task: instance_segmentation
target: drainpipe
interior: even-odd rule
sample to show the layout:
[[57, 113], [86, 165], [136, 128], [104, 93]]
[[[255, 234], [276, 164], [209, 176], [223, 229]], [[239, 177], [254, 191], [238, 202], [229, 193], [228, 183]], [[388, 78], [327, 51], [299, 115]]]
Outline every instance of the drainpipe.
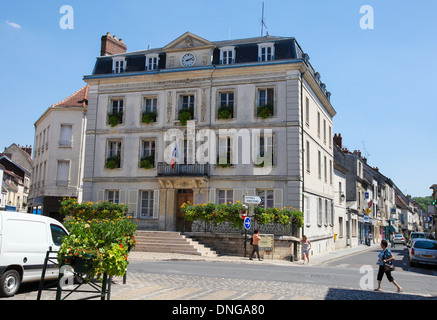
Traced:
[[301, 72], [300, 78], [301, 94], [300, 100], [301, 108], [301, 121], [300, 125], [301, 129], [302, 159], [302, 211], [304, 214], [304, 224], [302, 228], [302, 234], [304, 234], [305, 222], [305, 204], [304, 200], [305, 178], [305, 165], [304, 160], [305, 162], [304, 149], [304, 145], [305, 147], [304, 140], [304, 129], [303, 120], [304, 122], [303, 113], [303, 77], [305, 73], [306, 72]]

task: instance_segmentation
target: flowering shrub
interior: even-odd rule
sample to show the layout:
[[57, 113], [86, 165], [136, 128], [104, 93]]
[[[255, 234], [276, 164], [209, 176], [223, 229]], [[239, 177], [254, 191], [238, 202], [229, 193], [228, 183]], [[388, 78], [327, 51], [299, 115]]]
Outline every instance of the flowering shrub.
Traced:
[[281, 224], [287, 227], [292, 223], [297, 225], [300, 229], [303, 225], [303, 213], [297, 210], [292, 207], [284, 207], [283, 209], [273, 208], [265, 208], [261, 206], [254, 207], [254, 212], [256, 221], [260, 224], [277, 223]]
[[[220, 204], [216, 205], [212, 203], [194, 205], [189, 202], [182, 204], [181, 211], [186, 220], [191, 221], [199, 220], [216, 224], [224, 222], [228, 222], [232, 223], [233, 227], [243, 228], [242, 220], [241, 219], [240, 214], [244, 209], [243, 204], [238, 201], [235, 203]], [[255, 219], [260, 225], [272, 223], [276, 223], [281, 224], [287, 227], [292, 223], [297, 225], [300, 229], [303, 225], [303, 213], [291, 207], [284, 207], [283, 209], [271, 208], [265, 208], [261, 206], [256, 206], [254, 209]]]
[[91, 278], [95, 277], [99, 277], [105, 272], [111, 276], [120, 276], [124, 275], [127, 267], [129, 250], [135, 246], [135, 237], [136, 225], [131, 218], [126, 216], [129, 207], [125, 205], [106, 202], [96, 203], [79, 203], [73, 199], [69, 199], [61, 202], [61, 213], [65, 214], [64, 225], [71, 235], [64, 237], [58, 256], [59, 263], [66, 259], [70, 260], [74, 267], [75, 260], [86, 259], [89, 268], [87, 273]]
[[216, 224], [224, 222], [228, 222], [232, 223], [233, 227], [242, 228], [242, 221], [240, 217], [240, 212], [244, 209], [243, 204], [238, 201], [235, 203], [230, 203], [232, 202], [216, 205], [212, 203], [194, 205], [189, 202], [182, 204], [181, 208], [181, 212], [187, 221], [192, 221], [199, 220]]

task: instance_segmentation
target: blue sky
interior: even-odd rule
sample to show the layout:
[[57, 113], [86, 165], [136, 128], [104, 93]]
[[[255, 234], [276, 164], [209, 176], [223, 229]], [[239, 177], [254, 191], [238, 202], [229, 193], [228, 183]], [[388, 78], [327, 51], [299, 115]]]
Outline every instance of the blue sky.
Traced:
[[[435, 146], [437, 114], [435, 101], [437, 65], [437, 18], [437, 1], [425, 0], [410, 1], [400, 0], [342, 0], [322, 1], [265, 0], [265, 20], [269, 33], [276, 36], [294, 36], [310, 57], [310, 61], [332, 94], [331, 101], [338, 114], [334, 117], [334, 133], [342, 133], [343, 145], [351, 150], [359, 149], [368, 156], [368, 163], [379, 168], [384, 175], [391, 178], [403, 192], [416, 196], [427, 196], [431, 194], [430, 186], [437, 182], [437, 151]], [[187, 31], [212, 41], [260, 36], [262, 0], [223, 0], [214, 2], [203, 0], [120, 1], [100, 0], [26, 1], [16, 0], [0, 2], [0, 34], [2, 43], [0, 53], [0, 91], [3, 99], [0, 126], [0, 150], [13, 143], [33, 145], [35, 122], [49, 106], [62, 100], [83, 86], [83, 76], [91, 73], [97, 56], [100, 52], [100, 37], [108, 32], [124, 40], [130, 51], [143, 50], [150, 44], [152, 48], [163, 47]], [[371, 5], [374, 11], [374, 29], [360, 29], [360, 8], [364, 5]], [[59, 21], [65, 15], [59, 11], [63, 5], [70, 5], [74, 10], [74, 30], [60, 28]]]

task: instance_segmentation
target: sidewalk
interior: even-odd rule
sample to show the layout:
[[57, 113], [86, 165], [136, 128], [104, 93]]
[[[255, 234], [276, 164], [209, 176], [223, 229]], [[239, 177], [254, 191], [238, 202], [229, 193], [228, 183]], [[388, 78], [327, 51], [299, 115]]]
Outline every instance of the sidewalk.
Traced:
[[[251, 264], [278, 265], [295, 265], [297, 266], [302, 265], [302, 260], [292, 262], [285, 260], [279, 260], [265, 259], [262, 261], [258, 261], [258, 259], [251, 260], [247, 257], [243, 257], [226, 255], [221, 255], [214, 257], [183, 254], [148, 252], [132, 251], [129, 255], [129, 261], [193, 261], [216, 262]], [[310, 265], [315, 266], [344, 257], [379, 248], [379, 244], [374, 244], [370, 246], [361, 245], [351, 248], [340, 249], [330, 252], [323, 253], [310, 257]]]

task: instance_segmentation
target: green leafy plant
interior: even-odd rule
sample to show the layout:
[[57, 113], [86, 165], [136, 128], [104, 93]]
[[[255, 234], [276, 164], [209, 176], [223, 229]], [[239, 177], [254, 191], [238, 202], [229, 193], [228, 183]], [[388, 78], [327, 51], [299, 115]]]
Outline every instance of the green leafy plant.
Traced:
[[123, 117], [123, 112], [113, 112], [108, 114], [108, 121], [112, 128], [119, 124], [122, 123]]
[[194, 118], [194, 109], [193, 107], [189, 107], [187, 108], [183, 108], [179, 110], [178, 117], [179, 120], [181, 125], [184, 126], [185, 126], [188, 120], [190, 120]]
[[141, 159], [140, 163], [140, 167], [144, 169], [149, 169], [154, 168], [155, 156], [153, 155], [149, 156], [148, 156]]
[[219, 119], [228, 119], [233, 118], [233, 106], [223, 105], [218, 108], [218, 115]]
[[147, 111], [149, 112], [143, 112], [142, 115], [142, 123], [146, 123], [149, 124], [153, 122], [156, 122], [157, 114], [158, 113], [151, 111]]
[[120, 168], [120, 157], [118, 156], [114, 156], [107, 158], [105, 165], [105, 168], [111, 169], [111, 170], [116, 168]]
[[266, 104], [259, 106], [257, 109], [257, 116], [263, 119], [267, 119], [269, 117], [273, 116], [274, 110], [274, 108], [272, 104]]

